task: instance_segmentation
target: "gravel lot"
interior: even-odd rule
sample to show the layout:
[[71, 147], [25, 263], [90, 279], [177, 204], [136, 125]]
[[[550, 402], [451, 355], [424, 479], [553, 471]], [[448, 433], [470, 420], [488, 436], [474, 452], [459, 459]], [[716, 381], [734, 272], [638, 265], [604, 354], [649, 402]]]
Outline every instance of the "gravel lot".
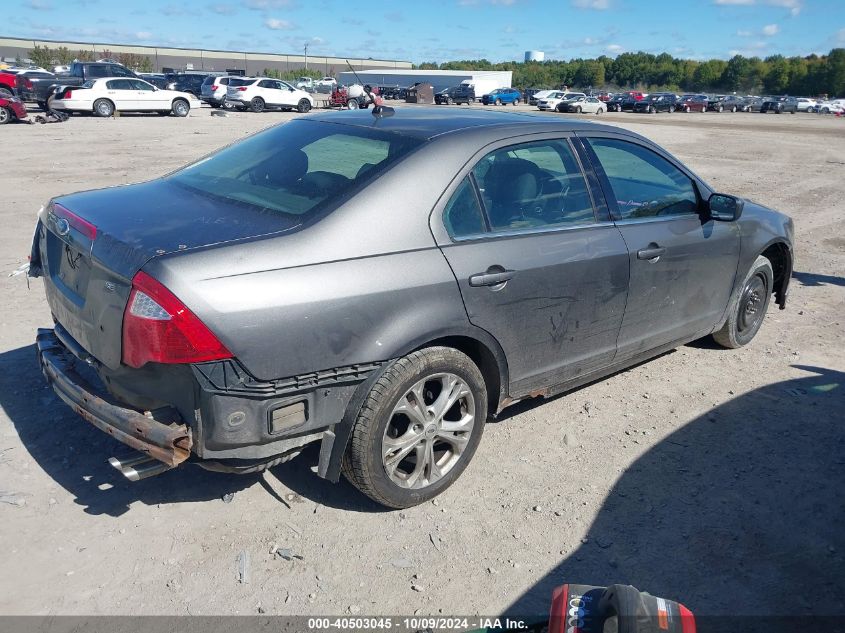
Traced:
[[[680, 600], [698, 614], [845, 614], [845, 475], [845, 343], [845, 120], [818, 115], [694, 114], [604, 114], [600, 120], [639, 132], [662, 144], [720, 190], [742, 195], [791, 214], [797, 226], [796, 270], [787, 311], [771, 309], [760, 334], [748, 348], [729, 352], [701, 341], [561, 397], [518, 404], [488, 428], [475, 459], [458, 483], [433, 503], [400, 512], [387, 512], [369, 502], [345, 482], [335, 486], [311, 473], [314, 450], [262, 476], [237, 477], [184, 468], [135, 484], [125, 481], [105, 460], [120, 450], [113, 440], [76, 417], [46, 386], [35, 363], [34, 329], [51, 323], [40, 281], [0, 277], [0, 614], [257, 614], [456, 614], [543, 613], [553, 587], [566, 581], [591, 584], [629, 583], [655, 594]], [[0, 181], [0, 271], [12, 271], [27, 257], [37, 209], [53, 195], [150, 179], [250, 133], [297, 115], [237, 113], [220, 119], [204, 108], [183, 119], [128, 115], [108, 120], [78, 116], [61, 125], [6, 125], [0, 131], [6, 158]], [[251, 557], [250, 583], [238, 582], [238, 555], [245, 550]], [[302, 557], [289, 561], [269, 554], [274, 544]]]

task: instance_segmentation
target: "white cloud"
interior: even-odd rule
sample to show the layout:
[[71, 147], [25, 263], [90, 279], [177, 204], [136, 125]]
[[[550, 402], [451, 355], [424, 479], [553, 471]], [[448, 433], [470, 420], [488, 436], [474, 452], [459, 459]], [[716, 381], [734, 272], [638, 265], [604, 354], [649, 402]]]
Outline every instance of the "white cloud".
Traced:
[[748, 37], [752, 36], [752, 32], [748, 30], [738, 30], [736, 34], [741, 37]]
[[232, 15], [236, 13], [236, 8], [229, 4], [214, 4], [209, 7], [210, 10], [215, 13], [221, 15]]
[[713, 4], [721, 6], [753, 6], [762, 5], [789, 9], [790, 15], [794, 17], [799, 15], [803, 7], [804, 0], [712, 0]]
[[264, 25], [268, 28], [274, 30], [291, 30], [296, 27], [290, 22], [286, 20], [274, 18], [268, 18], [264, 21]]
[[840, 45], [845, 45], [845, 28], [842, 28], [837, 32], [835, 36], [836, 42]]
[[49, 11], [53, 10], [52, 5], [44, 0], [27, 0], [25, 6], [31, 9], [41, 11]]
[[607, 53], [615, 54], [623, 51], [624, 47], [620, 45], [616, 44], [610, 44], [605, 49]]
[[770, 24], [762, 27], [762, 35], [771, 37], [779, 33], [780, 29], [777, 24]]
[[151, 32], [147, 31], [139, 31], [135, 33], [135, 35], [136, 39], [140, 41], [141, 40], [149, 40], [153, 39], [153, 35]]
[[287, 8], [291, 8], [294, 4], [294, 0], [245, 0], [244, 5], [248, 8], [254, 10], [260, 10], [262, 11], [270, 9]]
[[583, 9], [602, 10], [606, 10], [610, 8], [610, 0], [572, 0], [572, 6], [576, 8]]

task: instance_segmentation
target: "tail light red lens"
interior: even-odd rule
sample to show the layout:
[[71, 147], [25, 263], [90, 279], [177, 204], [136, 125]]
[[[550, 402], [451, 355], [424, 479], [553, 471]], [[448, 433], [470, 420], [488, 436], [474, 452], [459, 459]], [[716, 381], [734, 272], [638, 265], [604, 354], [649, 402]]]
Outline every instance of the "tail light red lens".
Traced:
[[24, 82], [24, 84], [26, 88], [31, 90], [33, 87], [32, 81], [29, 79], [25, 79]]
[[68, 223], [70, 227], [78, 231], [92, 241], [97, 237], [97, 227], [93, 224], [77, 215], [59, 204], [54, 204], [52, 210], [53, 215], [57, 218], [64, 218]]
[[247, 87], [246, 86], [242, 86], [237, 88], [238, 91], [246, 91], [247, 89]]
[[166, 287], [145, 272], [138, 272], [133, 279], [131, 292], [124, 312], [122, 340], [123, 344], [122, 355], [124, 364], [138, 369], [148, 362], [174, 364], [202, 362], [230, 358], [232, 354], [196, 315], [192, 312]]
[[69, 89], [67, 89], [63, 94], [61, 98], [64, 99], [70, 99], [73, 91]]

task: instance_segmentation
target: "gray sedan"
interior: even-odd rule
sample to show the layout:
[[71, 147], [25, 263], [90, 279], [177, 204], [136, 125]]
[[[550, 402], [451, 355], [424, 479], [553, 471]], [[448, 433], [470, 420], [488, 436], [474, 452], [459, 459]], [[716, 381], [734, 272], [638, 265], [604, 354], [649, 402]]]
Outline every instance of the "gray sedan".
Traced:
[[320, 113], [265, 130], [165, 177], [150, 182], [58, 197], [44, 207], [34, 237], [29, 275], [42, 278], [56, 326], [36, 335], [41, 369], [58, 394], [85, 419], [135, 450], [110, 460], [129, 479], [141, 479], [189, 462], [221, 472], [254, 472], [290, 459], [311, 442], [320, 443], [318, 474], [336, 482], [341, 473], [378, 503], [397, 508], [418, 504], [439, 494], [462, 474], [478, 446], [486, 420], [518, 399], [558, 394], [708, 334], [730, 349], [752, 341], [772, 299], [784, 308], [793, 260], [793, 222], [783, 214], [713, 189], [670, 154], [641, 136], [613, 127], [550, 117], [468, 110], [377, 108], [375, 112]]

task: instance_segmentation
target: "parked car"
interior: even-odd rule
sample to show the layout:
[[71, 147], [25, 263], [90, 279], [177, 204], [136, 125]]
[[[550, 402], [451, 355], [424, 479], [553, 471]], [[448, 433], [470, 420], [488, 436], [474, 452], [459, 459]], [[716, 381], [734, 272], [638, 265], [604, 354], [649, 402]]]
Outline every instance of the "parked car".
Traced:
[[767, 97], [763, 102], [760, 109], [760, 113], [774, 112], [778, 114], [785, 112], [789, 112], [793, 114], [797, 113], [798, 109], [798, 102], [795, 97], [783, 96], [777, 96], [775, 97]]
[[558, 111], [569, 112], [578, 114], [582, 113], [598, 114], [602, 114], [607, 110], [607, 106], [596, 97], [579, 96], [571, 99], [562, 101], [558, 107]]
[[380, 85], [374, 86], [383, 99], [390, 100], [396, 100], [400, 98], [400, 94], [402, 89], [397, 85]]
[[166, 76], [170, 80], [166, 89], [192, 93], [198, 99], [201, 97], [203, 84], [208, 77], [213, 76], [223, 76], [219, 73], [179, 73]]
[[651, 93], [647, 97], [640, 101], [634, 102], [633, 112], [655, 113], [662, 112], [674, 113], [681, 99], [679, 96], [673, 93]]
[[718, 112], [728, 111], [731, 112], [744, 111], [746, 107], [746, 100], [742, 97], [734, 95], [722, 95], [708, 101], [708, 110]]
[[797, 111], [802, 112], [810, 112], [814, 111], [817, 104], [817, 100], [809, 98], [797, 98]]
[[521, 94], [519, 90], [512, 88], [497, 88], [488, 94], [482, 95], [482, 103], [486, 105], [494, 104], [495, 105], [511, 104], [517, 106], [521, 98]]
[[295, 88], [284, 81], [266, 78], [244, 77], [231, 77], [227, 89], [226, 99], [241, 109], [250, 109], [254, 112], [261, 112], [268, 108], [278, 108], [284, 110], [290, 110], [295, 109], [300, 112], [308, 112], [314, 105], [314, 99], [309, 93]]
[[10, 98], [16, 95], [16, 77], [19, 71], [12, 69], [7, 69], [0, 71], [0, 97]]
[[759, 97], [745, 97], [745, 112], [759, 112], [761, 108], [765, 98]]
[[434, 94], [434, 100], [436, 104], [445, 104], [449, 105], [456, 104], [462, 104], [471, 105], [476, 99], [475, 93], [473, 87], [465, 84], [451, 87]]
[[581, 98], [586, 98], [585, 93], [575, 92], [568, 92], [558, 91], [538, 102], [538, 109], [550, 111], [567, 112], [567, 102]]
[[632, 99], [636, 101], [640, 101], [644, 99], [647, 95], [639, 91], [627, 91], [623, 94], [625, 94], [629, 95]]
[[231, 78], [228, 76], [208, 76], [203, 82], [201, 89], [200, 99], [215, 108], [223, 106], [226, 102], [228, 86]]
[[25, 105], [18, 97], [12, 96], [0, 96], [0, 126], [16, 120], [23, 121], [27, 119], [27, 111]]
[[687, 113], [692, 112], [706, 112], [709, 104], [709, 99], [707, 95], [699, 94], [692, 94], [688, 95], [683, 95], [676, 107], [676, 111], [682, 111]]
[[138, 77], [160, 89], [167, 89], [167, 87], [170, 82], [165, 74], [159, 73], [138, 73]]
[[540, 90], [530, 95], [529, 96], [529, 104], [535, 106], [537, 105], [539, 101], [546, 98], [556, 91], [554, 90]]
[[842, 114], [845, 110], [845, 99], [836, 99], [838, 100], [822, 101], [816, 105], [816, 111], [821, 114]]
[[621, 93], [613, 96], [607, 103], [608, 111], [622, 112], [625, 111], [633, 112], [634, 107], [638, 100], [626, 93]]
[[614, 93], [608, 92], [598, 92], [595, 96], [600, 100], [605, 103], [609, 102], [614, 96]]
[[120, 64], [107, 62], [72, 62], [69, 74], [43, 77], [24, 75], [17, 76], [17, 87], [19, 95], [23, 101], [35, 102], [45, 110], [47, 99], [63, 88], [80, 86], [91, 80], [103, 78], [140, 78], [137, 74]]
[[192, 108], [200, 107], [200, 103], [192, 93], [159, 89], [147, 82], [140, 79], [119, 77], [91, 80], [80, 86], [66, 86], [52, 100], [52, 109], [79, 112], [93, 113], [101, 117], [109, 117], [114, 115], [115, 111], [126, 112], [156, 112], [163, 115], [170, 114], [179, 117], [186, 117]]
[[[42, 372], [59, 395], [88, 421], [139, 452], [111, 458], [112, 465], [132, 480], [159, 474], [189, 460], [216, 471], [254, 472], [290, 459], [311, 442], [320, 443], [317, 474], [336, 482], [341, 473], [376, 502], [399, 509], [432, 499], [456, 481], [474, 455], [487, 419], [520, 398], [552, 395], [586, 384], [711, 333], [719, 344], [733, 349], [750, 343], [761, 327], [772, 296], [784, 308], [792, 269], [793, 223], [786, 215], [714, 189], [661, 147], [627, 130], [570, 119], [456, 109], [446, 118], [439, 107], [380, 112], [331, 112], [300, 118], [258, 133], [171, 174], [150, 182], [56, 197], [39, 212], [28, 275], [42, 278], [55, 327], [37, 331], [37, 351]], [[404, 203], [387, 209], [373, 201], [401, 199]]]

